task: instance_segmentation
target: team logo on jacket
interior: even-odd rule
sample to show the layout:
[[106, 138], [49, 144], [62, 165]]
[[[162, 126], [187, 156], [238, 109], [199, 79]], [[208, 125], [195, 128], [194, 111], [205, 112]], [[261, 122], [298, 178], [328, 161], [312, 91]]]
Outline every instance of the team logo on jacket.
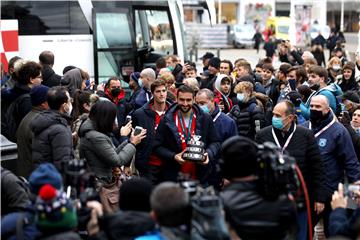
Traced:
[[327, 140], [323, 138], [319, 139], [318, 145], [321, 147], [325, 147], [327, 142]]

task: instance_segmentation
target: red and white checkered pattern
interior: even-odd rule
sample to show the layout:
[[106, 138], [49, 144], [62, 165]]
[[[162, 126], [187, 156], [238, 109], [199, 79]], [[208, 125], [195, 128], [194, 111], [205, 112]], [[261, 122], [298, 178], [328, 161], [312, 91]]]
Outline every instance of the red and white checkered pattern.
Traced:
[[16, 20], [0, 20], [0, 35], [1, 33], [0, 42], [0, 54], [1, 62], [3, 65], [6, 72], [7, 72], [9, 59], [19, 54], [18, 33], [18, 21]]

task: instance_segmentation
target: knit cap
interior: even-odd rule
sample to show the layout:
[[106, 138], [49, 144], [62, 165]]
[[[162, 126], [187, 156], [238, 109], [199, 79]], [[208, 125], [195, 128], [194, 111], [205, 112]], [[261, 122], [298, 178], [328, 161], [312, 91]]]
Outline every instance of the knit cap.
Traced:
[[62, 189], [62, 178], [60, 174], [53, 164], [49, 163], [43, 163], [45, 164], [40, 164], [31, 174], [29, 178], [29, 182], [30, 188], [32, 192], [33, 193], [37, 195], [41, 187], [46, 184], [50, 184], [54, 187], [59, 190]]
[[35, 204], [36, 213], [35, 218], [36, 224], [38, 228], [42, 231], [52, 231], [56, 232], [70, 230], [77, 226], [77, 216], [76, 211], [71, 200], [67, 198], [65, 192], [57, 190], [53, 186], [49, 184], [45, 184], [40, 188]]
[[49, 87], [43, 85], [39, 85], [34, 87], [33, 87], [30, 92], [30, 94], [32, 106], [38, 106], [43, 103], [46, 102], [47, 98], [47, 94], [49, 89]]
[[130, 78], [138, 84], [140, 84], [138, 82], [140, 77], [140, 73], [138, 72], [133, 72], [130, 76]]

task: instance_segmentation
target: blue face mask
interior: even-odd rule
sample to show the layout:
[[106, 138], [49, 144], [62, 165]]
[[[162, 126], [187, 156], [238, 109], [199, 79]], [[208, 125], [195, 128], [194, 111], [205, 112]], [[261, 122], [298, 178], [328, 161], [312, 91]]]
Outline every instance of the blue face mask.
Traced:
[[237, 93], [237, 98], [239, 102], [243, 102], [243, 101], [245, 97], [243, 93]]
[[210, 111], [210, 110], [207, 105], [201, 105], [200, 107], [205, 113], [209, 113]]
[[143, 85], [143, 83], [141, 79], [139, 79], [138, 82], [139, 87], [142, 87]]
[[171, 71], [175, 70], [174, 69], [174, 68], [175, 67], [171, 66], [166, 67]]
[[272, 126], [277, 129], [282, 130], [284, 126], [283, 127], [283, 123], [282, 119], [274, 116], [272, 118]]

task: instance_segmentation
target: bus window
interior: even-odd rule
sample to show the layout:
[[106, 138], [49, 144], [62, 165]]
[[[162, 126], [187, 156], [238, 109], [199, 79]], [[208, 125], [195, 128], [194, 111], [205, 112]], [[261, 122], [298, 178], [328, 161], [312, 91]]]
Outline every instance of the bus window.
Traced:
[[[127, 17], [125, 13], [119, 14], [121, 13], [98, 13], [96, 21], [97, 37], [97, 48], [114, 48], [127, 46], [131, 46], [132, 44], [130, 29], [128, 22]], [[119, 28], [123, 31], [118, 31]]]
[[173, 38], [171, 30], [169, 16], [167, 11], [155, 10], [136, 10], [135, 13], [136, 21], [135, 19], [136, 27], [136, 39], [138, 47], [150, 46], [154, 49], [154, 53], [166, 55], [174, 53], [174, 45]]
[[19, 35], [25, 35], [66, 34], [90, 34], [90, 29], [83, 14], [79, 14], [81, 10], [78, 2], [74, 1], [1, 1], [1, 19], [17, 19], [19, 23]]

